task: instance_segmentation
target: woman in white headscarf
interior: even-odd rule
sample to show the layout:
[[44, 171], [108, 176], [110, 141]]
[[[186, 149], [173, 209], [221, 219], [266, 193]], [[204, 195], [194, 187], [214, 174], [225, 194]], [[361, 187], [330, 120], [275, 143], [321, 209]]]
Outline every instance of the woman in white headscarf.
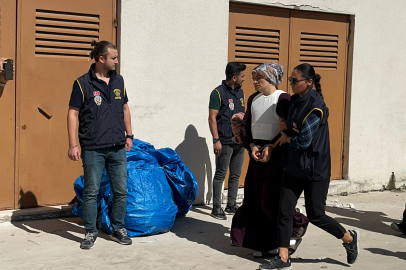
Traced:
[[[277, 255], [277, 219], [282, 175], [283, 171], [280, 166], [281, 159], [284, 151], [284, 146], [273, 149], [273, 145], [281, 135], [279, 124], [280, 117], [286, 119], [290, 100], [290, 95], [284, 91], [278, 89], [278, 85], [282, 83], [284, 71], [282, 66], [277, 63], [266, 63], [258, 66], [252, 72], [253, 82], [256, 92], [249, 97], [244, 118], [241, 124], [239, 132], [236, 137], [240, 137], [244, 147], [248, 150], [250, 159], [244, 187], [244, 202], [233, 218], [231, 229], [231, 239], [233, 245], [252, 249], [257, 251], [253, 256], [258, 257], [267, 257]], [[300, 213], [295, 213], [292, 235], [297, 241], [293, 240], [291, 254], [295, 251], [307, 227], [308, 219]]]

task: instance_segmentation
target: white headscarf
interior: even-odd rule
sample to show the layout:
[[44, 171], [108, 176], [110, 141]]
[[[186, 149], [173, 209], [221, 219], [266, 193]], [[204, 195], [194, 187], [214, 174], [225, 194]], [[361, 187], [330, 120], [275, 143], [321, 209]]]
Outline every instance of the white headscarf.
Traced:
[[273, 63], [266, 63], [262, 64], [255, 68], [252, 72], [252, 75], [257, 74], [264, 78], [265, 79], [270, 83], [276, 86], [282, 84], [283, 80], [284, 70], [283, 66], [275, 62], [271, 62]]

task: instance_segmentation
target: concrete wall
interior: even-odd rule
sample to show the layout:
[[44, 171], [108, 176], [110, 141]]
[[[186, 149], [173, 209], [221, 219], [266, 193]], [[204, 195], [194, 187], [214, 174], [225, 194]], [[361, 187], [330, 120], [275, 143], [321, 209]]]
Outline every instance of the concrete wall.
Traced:
[[[121, 71], [126, 81], [131, 107], [134, 133], [137, 138], [150, 142], [157, 147], [170, 147], [176, 149], [187, 164], [197, 176], [202, 192], [197, 202], [203, 202], [203, 195], [210, 199], [211, 179], [215, 167], [210, 133], [207, 125], [208, 105], [208, 97], [211, 91], [223, 78], [228, 52], [228, 12], [229, 2], [225, 0], [174, 0], [158, 1], [136, 0], [122, 0], [121, 25]], [[346, 123], [349, 127], [349, 134], [347, 159], [348, 163], [348, 180], [331, 188], [331, 192], [380, 189], [383, 185], [387, 185], [394, 171], [397, 186], [406, 182], [406, 138], [403, 127], [406, 123], [406, 106], [401, 106], [406, 97], [404, 89], [404, 71], [406, 67], [406, 38], [400, 31], [406, 28], [406, 18], [402, 12], [406, 7], [406, 2], [398, 0], [388, 2], [375, 0], [343, 0], [339, 1], [323, 0], [284, 0], [272, 1], [250, 0], [237, 2], [246, 2], [258, 4], [317, 11], [349, 14], [355, 17], [353, 46], [352, 79], [349, 92], [351, 99], [349, 119]]]
[[212, 149], [212, 140], [208, 125], [208, 110], [209, 94], [225, 77], [224, 73], [228, 55], [228, 0], [195, 0], [191, 1], [177, 0], [156, 1], [144, 0], [122, 0], [121, 33], [121, 74], [124, 76], [128, 92], [135, 137], [153, 144], [156, 148], [169, 147], [176, 149], [186, 164], [195, 174], [198, 179], [201, 192], [197, 202], [203, 202], [203, 194], [210, 199], [211, 183], [214, 170], [214, 155]]

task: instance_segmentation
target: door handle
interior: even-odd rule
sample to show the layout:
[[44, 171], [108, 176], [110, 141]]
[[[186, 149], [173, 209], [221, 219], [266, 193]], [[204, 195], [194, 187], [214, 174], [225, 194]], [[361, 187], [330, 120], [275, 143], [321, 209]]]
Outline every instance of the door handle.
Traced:
[[40, 105], [36, 106], [38, 107], [39, 112], [43, 115], [48, 119], [50, 119], [52, 116], [52, 114], [46, 109], [42, 106]]

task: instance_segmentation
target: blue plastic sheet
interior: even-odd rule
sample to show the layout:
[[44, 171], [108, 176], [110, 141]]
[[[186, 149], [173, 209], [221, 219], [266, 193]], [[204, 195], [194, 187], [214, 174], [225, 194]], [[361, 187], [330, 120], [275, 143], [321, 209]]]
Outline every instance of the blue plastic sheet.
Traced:
[[177, 216], [180, 217], [186, 215], [189, 210], [191, 209], [193, 202], [198, 194], [199, 190], [196, 178], [193, 174], [181, 160], [180, 156], [173, 150], [169, 148], [164, 148], [156, 151], [155, 155], [159, 163], [165, 170], [166, 175], [173, 192], [175, 202], [178, 207], [178, 211]]
[[[128, 188], [125, 222], [124, 227], [127, 229], [129, 237], [150, 235], [167, 232], [172, 228], [176, 216], [184, 216], [190, 209], [198, 193], [198, 187], [196, 179], [190, 171], [182, 162], [179, 156], [174, 150], [167, 148], [156, 150], [151, 144], [135, 139], [134, 138], [132, 151], [127, 152], [128, 181], [127, 190]], [[111, 233], [112, 228], [110, 218], [112, 202], [112, 195], [109, 178], [104, 170], [102, 177], [98, 201], [98, 227], [107, 233]], [[72, 206], [72, 212], [79, 217], [83, 218], [82, 206], [81, 206], [83, 195], [83, 175], [75, 181], [74, 188], [79, 202]]]

